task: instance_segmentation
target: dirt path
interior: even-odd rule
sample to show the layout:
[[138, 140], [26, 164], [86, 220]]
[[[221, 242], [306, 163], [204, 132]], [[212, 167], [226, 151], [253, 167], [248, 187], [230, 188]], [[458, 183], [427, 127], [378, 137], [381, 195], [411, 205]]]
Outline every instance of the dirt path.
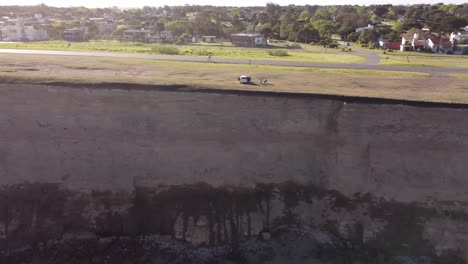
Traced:
[[378, 65], [380, 62], [382, 58], [376, 53], [356, 46], [351, 45], [350, 48], [351, 48], [359, 55], [365, 58], [366, 60], [367, 61], [363, 64], [372, 65]]

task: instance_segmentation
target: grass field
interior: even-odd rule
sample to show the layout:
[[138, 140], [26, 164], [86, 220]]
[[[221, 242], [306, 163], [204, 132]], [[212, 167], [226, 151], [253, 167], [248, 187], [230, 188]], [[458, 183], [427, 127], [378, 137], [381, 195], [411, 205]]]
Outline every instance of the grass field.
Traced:
[[[425, 73], [366, 70], [332, 69], [291, 67], [242, 65], [164, 61], [139, 59], [75, 57], [71, 60], [65, 56], [17, 55], [10, 55], [2, 54], [0, 60], [10, 62], [0, 65], [0, 81], [5, 82], [47, 83], [54, 82], [79, 83], [131, 83], [165, 85], [188, 85], [194, 89], [201, 88], [306, 93], [357, 96], [424, 101], [468, 103], [468, 87], [458, 78], [447, 76], [443, 78], [435, 77]], [[252, 76], [254, 81], [264, 78], [268, 79], [268, 85], [242, 85], [238, 83], [237, 77], [244, 74]]]
[[390, 52], [384, 55], [382, 50], [377, 51], [381, 57], [384, 58], [380, 63], [381, 64], [391, 65], [406, 66], [438, 67], [447, 67], [468, 68], [468, 56], [460, 55], [452, 55], [432, 54], [428, 53], [408, 52], [402, 52], [398, 51]]
[[458, 74], [456, 73], [452, 73], [454, 74], [450, 74], [450, 76], [455, 77], [461, 79], [468, 79], [468, 74], [458, 73]]
[[[409, 51], [401, 52], [398, 50], [384, 54], [384, 50], [378, 49], [374, 49], [362, 48], [369, 52], [373, 52], [377, 54], [383, 58], [379, 63], [383, 65], [407, 66], [430, 67], [445, 67], [464, 68], [468, 68], [468, 56], [464, 55], [456, 55], [436, 54], [419, 52], [415, 52]], [[354, 46], [360, 47], [360, 44], [356, 43], [353, 43]]]
[[[309, 47], [305, 49], [293, 50], [288, 50], [288, 56], [273, 56], [268, 53], [272, 49], [246, 48], [227, 46], [226, 45], [197, 43], [196, 45], [172, 45], [178, 49], [179, 55], [190, 56], [208, 56], [209, 54], [216, 57], [225, 58], [253, 59], [310, 62], [329, 63], [344, 63], [348, 64], [364, 62], [364, 58], [349, 52], [342, 52], [341, 49], [324, 49], [321, 47]], [[153, 48], [161, 44], [149, 44], [129, 42], [109, 41], [96, 41], [71, 43], [71, 47], [68, 47], [68, 42], [62, 41], [49, 41], [46, 42], [12, 43], [0, 42], [0, 48], [21, 49], [57, 50], [78, 51], [105, 52], [151, 54], [155, 54], [159, 53]]]

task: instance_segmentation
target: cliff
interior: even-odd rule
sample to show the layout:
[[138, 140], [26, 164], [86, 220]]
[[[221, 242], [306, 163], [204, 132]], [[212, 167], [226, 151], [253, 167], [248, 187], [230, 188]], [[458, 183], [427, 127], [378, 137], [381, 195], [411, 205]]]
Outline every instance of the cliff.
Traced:
[[216, 246], [250, 239], [284, 225], [325, 230], [338, 239], [371, 250], [369, 245], [376, 245], [384, 256], [424, 256], [440, 262], [449, 255], [468, 259], [462, 252], [468, 252], [467, 189], [468, 126], [466, 106], [307, 95], [209, 91], [128, 86], [117, 87], [0, 84], [0, 196], [0, 255], [13, 256], [11, 251], [25, 245], [58, 244], [66, 240], [77, 240], [81, 233], [98, 240], [107, 237], [149, 234], [167, 234], [180, 241], [186, 241], [197, 247], [201, 245]]

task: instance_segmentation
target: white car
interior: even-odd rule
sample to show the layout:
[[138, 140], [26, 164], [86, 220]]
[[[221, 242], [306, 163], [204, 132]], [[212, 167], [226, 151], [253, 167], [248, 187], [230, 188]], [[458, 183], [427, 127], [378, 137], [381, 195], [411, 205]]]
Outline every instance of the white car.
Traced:
[[246, 84], [251, 82], [251, 77], [247, 76], [240, 76], [238, 79], [241, 85], [242, 84]]

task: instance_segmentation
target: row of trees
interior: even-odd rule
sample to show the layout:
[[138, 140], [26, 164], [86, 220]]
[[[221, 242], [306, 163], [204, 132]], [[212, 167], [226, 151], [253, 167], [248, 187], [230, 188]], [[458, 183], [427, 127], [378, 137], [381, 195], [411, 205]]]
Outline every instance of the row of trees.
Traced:
[[[11, 16], [24, 17], [36, 14], [41, 14], [45, 17], [53, 17], [56, 22], [46, 27], [54, 37], [61, 30], [72, 25], [84, 25], [90, 27], [91, 36], [101, 34], [94, 23], [89, 21], [89, 17], [101, 17], [107, 15], [115, 17], [119, 26], [112, 31], [104, 34], [118, 36], [124, 29], [137, 29], [142, 28], [149, 29], [155, 33], [165, 30], [172, 30], [177, 36], [186, 33], [194, 35], [215, 35], [219, 37], [228, 37], [233, 33], [245, 31], [251, 32], [257, 31], [270, 37], [287, 40], [307, 43], [328, 40], [333, 34], [340, 35], [343, 39], [358, 40], [366, 40], [381, 36], [392, 39], [399, 38], [402, 32], [415, 28], [427, 27], [437, 32], [452, 32], [468, 24], [468, 4], [455, 5], [451, 4], [418, 5], [406, 6], [382, 5], [360, 6], [354, 5], [332, 6], [297, 6], [293, 5], [285, 6], [269, 3], [264, 7], [222, 7], [206, 6], [148, 7], [138, 9], [122, 10], [115, 8], [103, 8], [91, 9], [82, 7], [58, 8], [43, 5], [25, 7], [15, 6], [0, 7], [0, 16]], [[367, 31], [363, 34], [356, 34], [355, 29], [370, 24], [377, 24], [383, 21], [393, 25], [379, 27], [372, 31]]]

